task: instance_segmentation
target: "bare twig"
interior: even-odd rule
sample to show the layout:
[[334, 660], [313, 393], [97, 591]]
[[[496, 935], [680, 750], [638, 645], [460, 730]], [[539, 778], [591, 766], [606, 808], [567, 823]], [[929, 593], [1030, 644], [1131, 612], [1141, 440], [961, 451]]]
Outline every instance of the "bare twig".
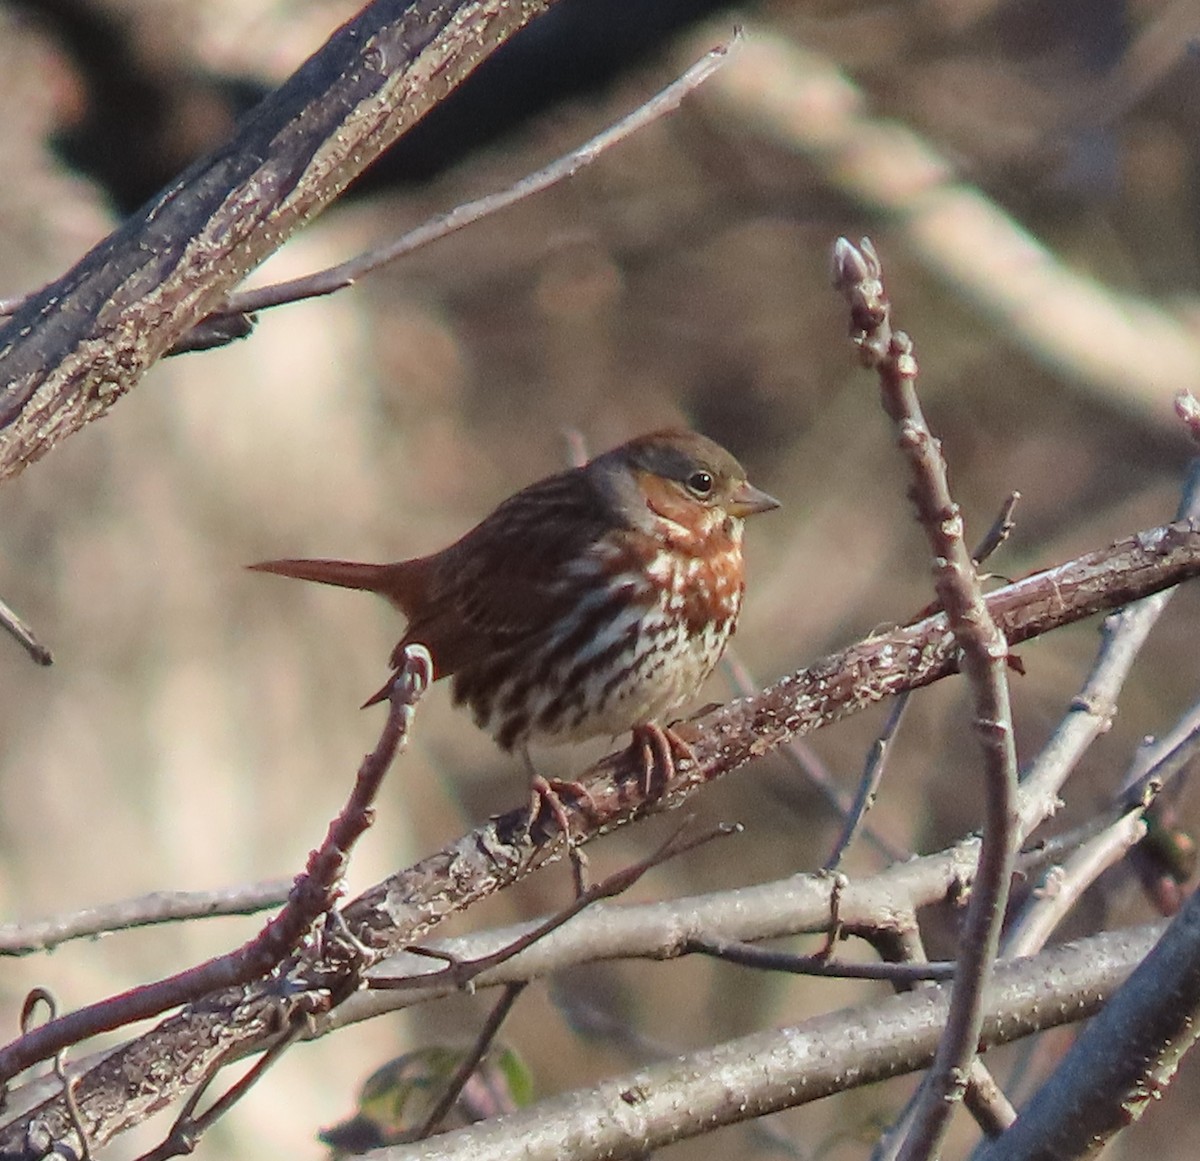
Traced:
[[993, 524], [973, 551], [971, 557], [976, 565], [981, 565], [987, 560], [1007, 541], [1015, 527], [1013, 516], [1015, 509], [1021, 498], [1021, 492], [1013, 490], [1007, 497]]
[[882, 731], [871, 746], [855, 799], [845, 817], [843, 827], [831, 853], [823, 865], [823, 870], [830, 871], [838, 869], [845, 854], [865, 823], [866, 815], [874, 802], [890, 750], [890, 745], [901, 724], [911, 693], [906, 692], [896, 696]]
[[41, 666], [49, 666], [53, 664], [53, 657], [50, 651], [38, 641], [33, 631], [6, 603], [0, 600], [0, 628], [14, 638], [34, 661]]
[[[249, 335], [254, 327], [253, 315], [265, 309], [329, 295], [351, 286], [369, 274], [576, 175], [610, 149], [679, 108], [685, 98], [702, 85], [723, 63], [742, 36], [737, 28], [730, 39], [711, 50], [674, 81], [630, 113], [588, 141], [507, 187], [439, 214], [391, 242], [371, 248], [339, 264], [284, 282], [229, 293], [224, 302], [202, 319], [170, 348], [168, 355], [211, 349]], [[0, 317], [13, 313], [24, 303], [24, 298], [0, 299]]]
[[[737, 30], [729, 41], [714, 48], [670, 84], [632, 112], [590, 140], [505, 189], [464, 204], [432, 218], [397, 239], [364, 252], [335, 266], [281, 283], [235, 292], [170, 349], [169, 355], [210, 348], [250, 334], [253, 324], [252, 314], [262, 310], [331, 294], [355, 284], [358, 280], [403, 257], [570, 178], [599, 158], [602, 154], [678, 108], [684, 100], [721, 67], [732, 48], [741, 40]], [[232, 326], [232, 334], [222, 329]]]
[[0, 1050], [0, 1078], [6, 1081], [24, 1068], [86, 1038], [155, 1015], [217, 989], [234, 986], [258, 978], [276, 966], [336, 902], [349, 851], [373, 821], [372, 804], [384, 775], [407, 736], [414, 708], [432, 678], [432, 661], [423, 646], [409, 646], [393, 684], [388, 715], [376, 749], [364, 759], [351, 793], [341, 813], [334, 819], [321, 846], [310, 855], [305, 873], [298, 878], [283, 910], [253, 939], [238, 949], [155, 983], [139, 987], [50, 1021]]
[[931, 981], [945, 981], [953, 978], [955, 966], [954, 962], [934, 963], [927, 962], [913, 963], [862, 963], [836, 962], [823, 955], [801, 955], [764, 948], [740, 941], [697, 935], [689, 938], [684, 946], [684, 954], [700, 954], [755, 969], [816, 977], [881, 980], [893, 983], [908, 984]]
[[90, 907], [70, 914], [31, 921], [0, 924], [0, 955], [21, 956], [52, 949], [68, 941], [158, 924], [210, 917], [252, 914], [285, 903], [293, 885], [291, 880], [272, 880], [209, 891], [156, 892], [122, 901]]
[[935, 1154], [947, 1128], [954, 1101], [962, 1097], [967, 1069], [974, 1058], [982, 1019], [984, 994], [996, 954], [1016, 846], [1015, 811], [1017, 768], [1007, 681], [1008, 643], [988, 611], [974, 563], [963, 539], [961, 515], [949, 492], [945, 463], [925, 420], [915, 390], [916, 365], [909, 337], [891, 328], [889, 304], [882, 285], [880, 263], [867, 239], [857, 248], [840, 238], [834, 247], [834, 282], [850, 304], [852, 337], [866, 364], [877, 370], [884, 407], [898, 428], [900, 445], [909, 458], [913, 483], [911, 494], [935, 560], [935, 589], [961, 653], [962, 669], [971, 686], [975, 702], [975, 722], [984, 760], [984, 819], [980, 861], [964, 923], [947, 1025], [900, 1157], [902, 1161], [920, 1161]]
[[505, 1020], [527, 985], [523, 982], [506, 984], [499, 999], [494, 1005], [470, 1050], [466, 1053], [448, 1083], [444, 1092], [414, 1135], [414, 1139], [422, 1140], [433, 1134], [456, 1102], [470, 1079], [491, 1047]]

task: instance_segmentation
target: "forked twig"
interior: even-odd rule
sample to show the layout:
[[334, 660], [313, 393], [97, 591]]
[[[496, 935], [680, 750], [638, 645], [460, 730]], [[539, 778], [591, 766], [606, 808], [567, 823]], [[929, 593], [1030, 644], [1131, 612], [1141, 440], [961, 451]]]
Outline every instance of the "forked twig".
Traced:
[[866, 816], [874, 802], [893, 740], [900, 726], [912, 693], [907, 690], [895, 698], [883, 728], [871, 746], [855, 798], [845, 815], [842, 829], [822, 869], [829, 871], [837, 870], [846, 852], [865, 824]]

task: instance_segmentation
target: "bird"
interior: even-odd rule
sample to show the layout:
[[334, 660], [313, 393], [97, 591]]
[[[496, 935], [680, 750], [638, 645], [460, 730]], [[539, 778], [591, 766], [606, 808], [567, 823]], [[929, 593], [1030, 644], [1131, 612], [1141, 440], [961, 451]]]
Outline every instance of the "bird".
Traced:
[[[477, 725], [492, 736], [503, 751], [521, 753], [530, 775], [530, 826], [545, 802], [570, 845], [570, 830], [559, 792], [591, 798], [579, 784], [546, 780], [535, 771], [528, 749], [531, 744], [557, 745], [632, 731], [631, 748], [640, 762], [646, 794], [671, 779], [678, 758], [695, 758], [690, 747], [669, 727], [668, 716], [693, 698], [720, 658], [736, 626], [745, 590], [742, 545], [745, 518], [777, 508], [780, 502], [749, 483], [741, 463], [716, 442], [689, 429], [671, 428], [642, 435], [572, 468], [539, 480], [512, 495], [460, 539], [432, 555], [382, 564], [322, 559], [278, 559], [249, 565], [252, 570], [381, 594], [408, 619], [405, 631], [389, 660], [397, 672], [410, 644], [422, 643], [432, 655], [435, 679], [452, 678], [452, 701], [469, 708]], [[391, 679], [363, 707], [388, 700]]]

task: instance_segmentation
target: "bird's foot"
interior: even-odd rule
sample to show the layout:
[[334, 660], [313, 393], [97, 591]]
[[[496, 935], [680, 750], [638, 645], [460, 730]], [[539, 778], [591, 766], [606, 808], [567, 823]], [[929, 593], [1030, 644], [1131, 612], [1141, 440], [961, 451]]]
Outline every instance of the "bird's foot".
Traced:
[[694, 763], [698, 760], [692, 747], [670, 727], [664, 727], [652, 722], [633, 727], [630, 749], [640, 766], [642, 790], [647, 798], [662, 796], [675, 773], [677, 761], [684, 760]]
[[543, 810], [547, 811], [561, 834], [571, 863], [576, 895], [581, 896], [586, 892], [586, 857], [581, 849], [576, 845], [572, 834], [570, 818], [563, 803], [564, 794], [583, 803], [588, 811], [594, 814], [597, 810], [597, 804], [588, 790], [580, 782], [546, 778], [531, 769], [530, 780], [530, 801], [527, 830], [530, 834], [541, 817]]
[[530, 782], [530, 805], [528, 825], [530, 829], [536, 824], [544, 810], [548, 812], [568, 845], [573, 843], [570, 820], [563, 802], [564, 795], [583, 803], [589, 812], [595, 813], [598, 806], [587, 788], [577, 781], [550, 779], [531, 771]]

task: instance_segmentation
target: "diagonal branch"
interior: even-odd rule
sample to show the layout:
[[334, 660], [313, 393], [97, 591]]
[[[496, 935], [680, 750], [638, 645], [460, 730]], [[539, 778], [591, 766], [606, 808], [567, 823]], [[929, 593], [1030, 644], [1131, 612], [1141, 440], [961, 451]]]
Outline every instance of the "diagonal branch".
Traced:
[[244, 119], [231, 142], [196, 164], [59, 279], [23, 302], [0, 333], [0, 479], [16, 474], [63, 438], [104, 413], [199, 319], [216, 307], [243, 277], [339, 195], [344, 187], [507, 38], [554, 0], [374, 0]]

